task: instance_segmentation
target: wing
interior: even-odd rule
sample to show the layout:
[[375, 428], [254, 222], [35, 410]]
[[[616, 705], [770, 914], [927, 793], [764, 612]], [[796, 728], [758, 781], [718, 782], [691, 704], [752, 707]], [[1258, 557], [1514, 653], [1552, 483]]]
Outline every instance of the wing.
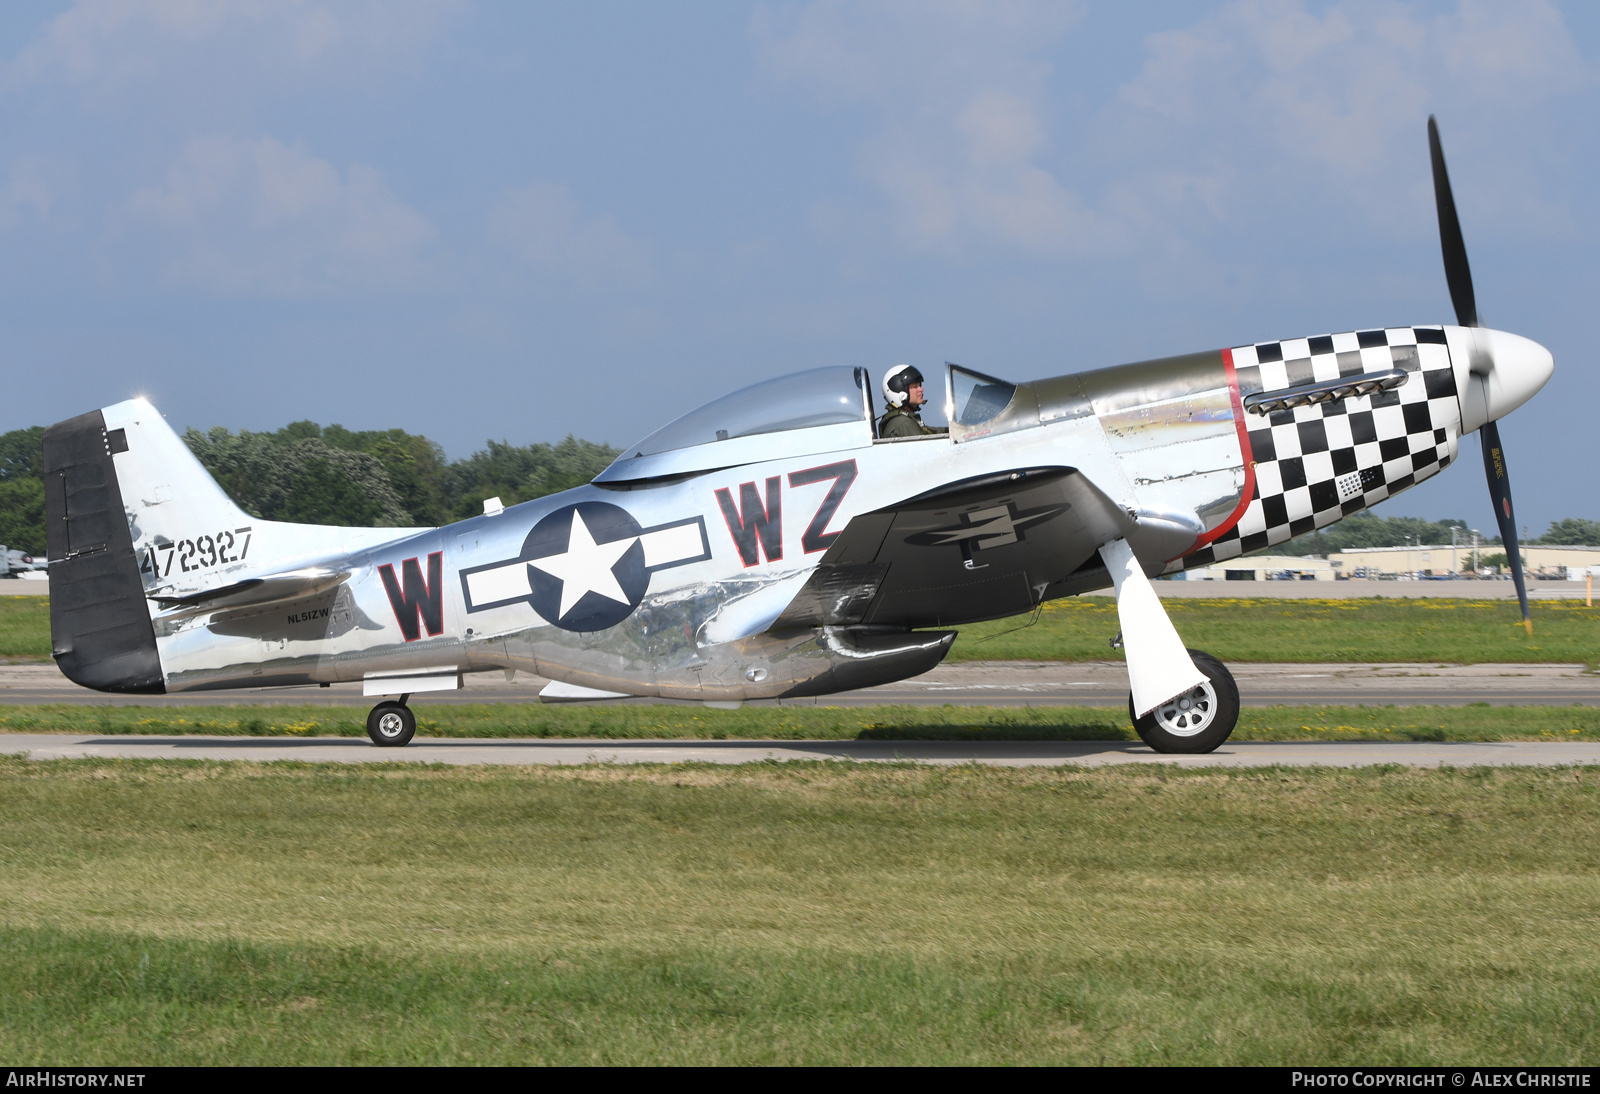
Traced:
[[950, 626], [1030, 612], [1042, 600], [1108, 586], [1111, 582], [1097, 552], [1100, 545], [1126, 537], [1148, 569], [1186, 551], [1200, 530], [1197, 522], [1125, 511], [1074, 467], [1031, 467], [955, 482], [888, 508], [854, 517], [824, 555], [815, 573], [774, 624], [773, 630], [823, 625]]

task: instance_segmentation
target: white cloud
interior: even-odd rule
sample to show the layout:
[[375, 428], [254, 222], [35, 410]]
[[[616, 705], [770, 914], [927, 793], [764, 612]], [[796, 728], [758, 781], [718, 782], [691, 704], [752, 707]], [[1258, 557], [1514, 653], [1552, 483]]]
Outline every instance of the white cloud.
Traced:
[[648, 248], [625, 233], [614, 218], [608, 215], [585, 218], [579, 205], [566, 187], [542, 182], [505, 193], [488, 213], [487, 228], [492, 241], [511, 252], [546, 276], [587, 286], [609, 283], [639, 283], [649, 278], [651, 266]]
[[1037, 161], [1050, 145], [1046, 91], [1051, 66], [1039, 56], [1078, 20], [1077, 6], [1061, 3], [896, 2], [865, 4], [825, 0], [806, 8], [784, 25], [767, 12], [758, 17], [754, 29], [763, 65], [773, 79], [807, 88], [825, 105], [857, 108], [869, 115], [872, 132], [861, 148], [858, 166], [887, 202], [892, 229], [902, 242], [916, 249], [956, 253], [968, 247], [995, 243], [1037, 253], [1102, 247], [1107, 227]]
[[463, 7], [462, 0], [412, 0], [402, 3], [362, 0], [79, 0], [50, 23], [6, 68], [12, 81], [62, 82], [104, 95], [156, 81], [209, 85], [213, 92], [220, 82], [271, 82], [294, 87], [313, 73], [334, 79], [365, 81], [388, 69], [408, 67], [438, 38], [442, 27]]
[[1459, 196], [1480, 212], [1476, 236], [1494, 222], [1519, 233], [1554, 230], [1567, 217], [1540, 178], [1540, 156], [1552, 143], [1544, 126], [1551, 100], [1592, 86], [1592, 78], [1556, 8], [1544, 0], [1510, 5], [1464, 0], [1452, 11], [1436, 15], [1420, 5], [1389, 0], [1351, 0], [1314, 14], [1296, 0], [1237, 0], [1190, 26], [1150, 36], [1146, 63], [1101, 118], [1102, 145], [1123, 168], [1155, 149], [1197, 181], [1194, 192], [1162, 196], [1148, 180], [1133, 181], [1136, 198], [1157, 220], [1231, 226], [1290, 200], [1342, 222], [1351, 217], [1363, 227], [1425, 236], [1433, 231], [1430, 218], [1416, 214], [1432, 206], [1423, 124], [1428, 113], [1438, 113]]
[[58, 204], [61, 186], [59, 165], [38, 156], [28, 155], [17, 158], [11, 166], [6, 183], [0, 190], [0, 230], [12, 228], [26, 218], [42, 222], [48, 220]]
[[[1064, 132], [1053, 111], [1050, 56], [1074, 24], [1074, 11], [1064, 5], [820, 1], [783, 20], [764, 13], [754, 26], [761, 65], [773, 80], [809, 91], [825, 107], [855, 111], [867, 122], [856, 165], [883, 203], [883, 223], [910, 249], [964, 256], [995, 248], [1063, 259], [1171, 253], [1199, 235], [1289, 201], [1339, 208], [1391, 226], [1414, 211], [1394, 191], [1427, 186], [1422, 120], [1438, 111], [1451, 148], [1466, 149], [1469, 124], [1495, 117], [1514, 131], [1548, 99], [1592, 86], [1592, 79], [1556, 8], [1546, 0], [1511, 5], [1465, 0], [1446, 14], [1400, 0], [1350, 0], [1311, 11], [1299, 0], [1241, 0], [1223, 5], [1189, 25], [1149, 36], [1143, 65], [1077, 133]], [[1560, 218], [1540, 203], [1533, 161], [1519, 163], [1506, 147], [1499, 190], [1525, 220]]]
[[353, 163], [343, 171], [303, 149], [265, 136], [253, 142], [219, 138], [192, 140], [169, 171], [164, 185], [136, 192], [126, 203], [119, 218], [120, 237], [166, 258], [158, 260], [163, 280], [229, 295], [283, 295], [390, 290], [413, 286], [427, 275], [422, 252], [435, 239], [435, 229], [420, 213], [396, 198], [375, 168]]
[[1043, 129], [1030, 104], [1019, 96], [998, 91], [983, 91], [955, 118], [955, 128], [968, 142], [970, 159], [976, 167], [1005, 166], [1012, 163], [1029, 161], [1045, 144]]
[[763, 9], [752, 26], [762, 61], [771, 77], [804, 85], [826, 103], [864, 105], [895, 114], [923, 109], [934, 115], [970, 98], [974, 90], [993, 85], [1014, 88], [1034, 87], [1048, 72], [1048, 66], [1035, 55], [1080, 19], [1080, 5], [1070, 2], [1047, 3], [1030, 0], [892, 0], [873, 3], [848, 0], [818, 0], [786, 19]]
[[1253, 140], [1270, 139], [1275, 149], [1349, 176], [1387, 168], [1392, 161], [1392, 139], [1415, 141], [1423, 117], [1431, 110], [1464, 112], [1491, 104], [1525, 106], [1530, 100], [1577, 89], [1585, 80], [1582, 62], [1557, 10], [1541, 0], [1515, 6], [1467, 0], [1453, 13], [1431, 17], [1414, 5], [1389, 2], [1355, 2], [1330, 6], [1319, 19], [1294, 0], [1241, 0], [1188, 27], [1150, 36], [1148, 60], [1140, 74], [1122, 89], [1122, 104], [1147, 117], [1199, 129], [1209, 137], [1239, 134]]

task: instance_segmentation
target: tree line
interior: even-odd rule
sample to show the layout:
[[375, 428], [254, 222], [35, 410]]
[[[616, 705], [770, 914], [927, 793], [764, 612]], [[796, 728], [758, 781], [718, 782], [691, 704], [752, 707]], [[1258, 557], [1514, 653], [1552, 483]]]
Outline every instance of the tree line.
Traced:
[[[249, 514], [262, 519], [349, 526], [437, 526], [481, 513], [484, 499], [497, 496], [508, 506], [587, 483], [621, 453], [618, 449], [569, 436], [557, 444], [514, 445], [496, 440], [464, 459], [449, 462], [438, 443], [403, 430], [353, 431], [336, 424], [325, 427], [309, 420], [292, 423], [272, 433], [222, 429], [186, 430], [183, 440], [230, 497]], [[0, 433], [0, 543], [35, 554], [45, 552], [42, 446], [43, 426]], [[1284, 544], [1277, 553], [1311, 556], [1358, 548], [1450, 543], [1453, 528], [1460, 543], [1467, 541], [1467, 525], [1461, 520], [1434, 521], [1362, 513]], [[1600, 545], [1600, 521], [1571, 518], [1555, 521], [1531, 544]], [[1501, 545], [1497, 536], [1484, 539], [1486, 545]]]
[[[484, 499], [499, 496], [507, 506], [587, 483], [621, 453], [618, 449], [569, 436], [561, 442], [516, 446], [504, 441], [488, 441], [485, 449], [451, 462], [436, 441], [400, 430], [358, 431], [301, 420], [273, 432], [187, 429], [183, 440], [231, 499], [248, 513], [261, 519], [331, 525], [391, 527], [441, 525], [481, 513]], [[45, 551], [42, 426], [0, 434], [0, 543], [35, 554]]]

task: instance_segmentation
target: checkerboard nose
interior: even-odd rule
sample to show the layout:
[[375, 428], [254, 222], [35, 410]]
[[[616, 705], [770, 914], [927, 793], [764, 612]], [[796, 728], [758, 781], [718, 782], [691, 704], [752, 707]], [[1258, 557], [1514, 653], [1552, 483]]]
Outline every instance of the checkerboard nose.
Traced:
[[1540, 344], [1522, 336], [1498, 330], [1484, 329], [1480, 334], [1487, 340], [1491, 365], [1485, 378], [1488, 421], [1497, 420], [1519, 407], [1540, 390], [1553, 374], [1553, 358], [1550, 352]]

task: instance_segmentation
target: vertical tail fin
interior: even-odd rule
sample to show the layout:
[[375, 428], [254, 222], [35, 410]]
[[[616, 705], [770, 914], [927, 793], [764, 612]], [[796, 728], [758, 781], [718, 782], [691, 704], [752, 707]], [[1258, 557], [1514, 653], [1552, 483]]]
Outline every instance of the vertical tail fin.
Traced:
[[[153, 543], [170, 543], [260, 523], [237, 507], [150, 402], [135, 399], [104, 408], [105, 425], [117, 451], [116, 467], [136, 548]], [[225, 558], [240, 555], [240, 548], [212, 545]], [[174, 565], [166, 577], [197, 571]], [[146, 586], [162, 584], [151, 579]]]
[[44, 448], [54, 656], [65, 674], [77, 683], [108, 692], [163, 692], [166, 682], [152, 620], [152, 604], [168, 606], [301, 566], [340, 558], [423, 530], [305, 525], [255, 519], [237, 507], [151, 404], [136, 398], [54, 425], [45, 431]]
[[401, 528], [363, 528], [285, 523], [254, 518], [236, 505], [152, 405], [140, 398], [103, 408], [104, 424], [115, 454], [115, 466], [145, 597], [177, 598], [396, 539], [413, 530]]

